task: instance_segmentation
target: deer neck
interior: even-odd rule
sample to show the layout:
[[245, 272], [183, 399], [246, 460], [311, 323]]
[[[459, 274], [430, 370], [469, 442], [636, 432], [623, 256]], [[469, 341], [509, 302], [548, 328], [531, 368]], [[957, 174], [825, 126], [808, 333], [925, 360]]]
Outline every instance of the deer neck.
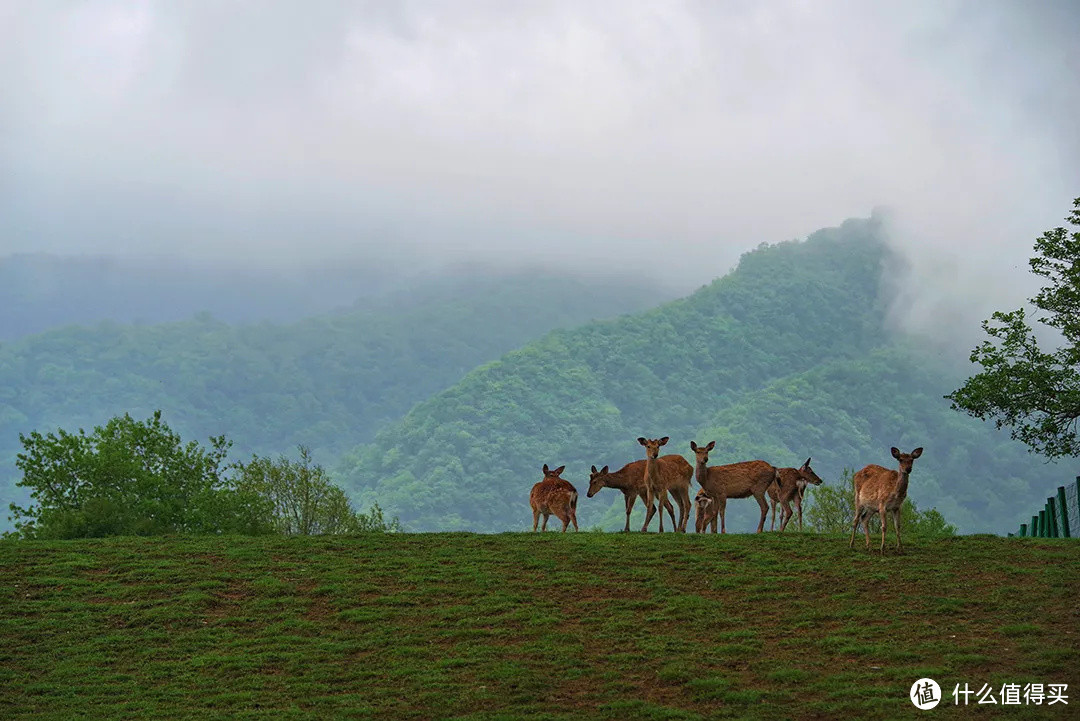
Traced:
[[695, 478], [700, 486], [704, 487], [708, 476], [708, 469], [705, 462], [697, 462], [695, 465]]
[[901, 470], [897, 470], [898, 478], [896, 489], [896, 494], [901, 498], [906, 497], [909, 481], [910, 472], [905, 472]]
[[653, 459], [647, 457], [646, 460], [645, 474], [646, 482], [649, 484], [656, 484], [659, 480], [659, 466], [658, 462], [659, 458]]
[[612, 488], [625, 491], [630, 489], [634, 486], [634, 482], [631, 478], [629, 473], [625, 470], [621, 470], [609, 474], [604, 480], [605, 487]]

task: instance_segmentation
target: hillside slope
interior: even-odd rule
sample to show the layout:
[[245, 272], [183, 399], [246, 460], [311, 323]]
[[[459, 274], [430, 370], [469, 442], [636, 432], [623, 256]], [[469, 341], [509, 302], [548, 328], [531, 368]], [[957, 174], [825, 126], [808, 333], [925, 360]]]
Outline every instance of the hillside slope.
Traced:
[[340, 451], [372, 438], [378, 425], [400, 417], [414, 404], [455, 382], [472, 368], [555, 328], [628, 312], [656, 303], [662, 291], [621, 280], [597, 280], [532, 273], [473, 278], [468, 284], [452, 283], [417, 289], [413, 298], [284, 325], [266, 323], [232, 326], [204, 314], [190, 321], [156, 325], [99, 324], [91, 327], [67, 327], [0, 345], [0, 500], [5, 508], [12, 497], [19, 432], [95, 426], [124, 411], [145, 418], [156, 408], [164, 409], [166, 421], [188, 440], [223, 434], [236, 442], [236, 454], [293, 452], [297, 443], [308, 444], [324, 462], [335, 459]]
[[[542, 463], [569, 464], [565, 476], [585, 492], [590, 464], [618, 466], [642, 456], [635, 437], [671, 435], [671, 451], [691, 456], [689, 440], [717, 440], [716, 464], [761, 456], [778, 466], [798, 464], [809, 455], [821, 460], [826, 479], [835, 481], [843, 468], [889, 462], [889, 445], [923, 445], [928, 449], [917, 468], [911, 496], [923, 507], [939, 505], [963, 532], [1012, 527], [1018, 494], [1044, 495], [1056, 472], [990, 428], [951, 411], [941, 396], [960, 379], [937, 361], [896, 347], [885, 323], [886, 297], [880, 279], [890, 257], [874, 220], [852, 220], [812, 235], [804, 242], [766, 246], [745, 255], [736, 270], [686, 298], [637, 315], [554, 333], [467, 375], [461, 382], [414, 408], [402, 421], [381, 431], [374, 442], [348, 455], [341, 473], [363, 502], [376, 499], [414, 529], [520, 529], [529, 513], [525, 499]], [[582, 499], [578, 515], [585, 524], [599, 523], [622, 496], [608, 490], [596, 499]], [[752, 501], [732, 504], [732, 519], [757, 508]]]
[[[5, 719], [326, 718], [767, 719], [925, 719], [907, 698], [915, 679], [934, 678], [945, 694], [940, 711], [950, 718], [1069, 718], [1080, 679], [1080, 630], [1075, 612], [1075, 590], [1080, 584], [1080, 544], [1041, 539], [959, 538], [910, 542], [903, 557], [848, 550], [845, 538], [786, 534], [701, 536], [550, 534], [393, 534], [350, 537], [105, 539], [73, 542], [0, 542], [0, 708]], [[1016, 708], [978, 704], [954, 706], [953, 686], [992, 684], [996, 698], [1003, 683], [1068, 684], [1069, 705]]]

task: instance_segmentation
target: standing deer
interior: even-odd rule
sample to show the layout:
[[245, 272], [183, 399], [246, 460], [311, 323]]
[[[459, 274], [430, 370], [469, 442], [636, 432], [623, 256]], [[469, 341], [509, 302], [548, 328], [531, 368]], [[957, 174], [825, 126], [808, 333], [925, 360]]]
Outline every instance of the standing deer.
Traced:
[[577, 492], [573, 485], [560, 477], [565, 465], [551, 471], [545, 463], [542, 470], [544, 477], [542, 481], [534, 485], [530, 494], [530, 504], [534, 519], [533, 532], [537, 530], [539, 516], [543, 513], [543, 524], [540, 530], [545, 531], [549, 516], [553, 514], [563, 523], [562, 532], [566, 531], [571, 522], [577, 532], [578, 528], [576, 517]]
[[920, 457], [923, 451], [922, 447], [915, 448], [910, 454], [901, 453], [896, 447], [891, 447], [891, 454], [899, 463], [899, 470], [893, 470], [874, 464], [868, 465], [856, 473], [853, 480], [854, 490], [854, 513], [853, 526], [849, 547], [853, 547], [854, 539], [859, 523], [863, 521], [866, 538], [866, 548], [870, 549], [870, 538], [869, 527], [870, 516], [876, 511], [881, 521], [881, 554], [884, 555], [887, 524], [886, 511], [891, 513], [897, 541], [897, 553], [902, 551], [900, 528], [900, 511], [907, 494], [909, 478], [914, 460]]
[[[680, 518], [673, 531], [685, 532], [690, 513], [690, 504], [689, 491], [692, 472], [678, 473], [663, 473], [658, 459], [660, 447], [666, 444], [670, 438], [650, 439], [639, 437], [638, 441], [646, 450], [644, 479], [646, 487], [646, 499], [647, 511], [643, 531], [646, 531], [656, 509], [653, 504], [655, 498], [661, 508], [667, 503], [667, 494], [670, 492], [680, 507]], [[661, 511], [659, 518], [659, 532], [663, 532], [663, 516]], [[688, 462], [685, 468], [691, 472]]]
[[[607, 464], [599, 471], [594, 464], [591, 469], [590, 482], [587, 497], [591, 498], [602, 488], [607, 487], [621, 490], [624, 496], [626, 509], [626, 524], [623, 532], [629, 532], [631, 512], [638, 497], [647, 504], [647, 488], [644, 477], [646, 460], [640, 459], [627, 464], [615, 472], [609, 472]], [[661, 476], [683, 475], [688, 477], [693, 472], [690, 465], [681, 455], [673, 454], [657, 458]], [[667, 511], [673, 527], [677, 525], [675, 519], [671, 503], [665, 497], [663, 506]]]
[[[769, 505], [765, 500], [768, 488], [776, 479], [776, 468], [761, 460], [750, 461], [718, 466], [708, 467], [708, 454], [715, 446], [715, 440], [704, 446], [698, 446], [693, 440], [690, 444], [696, 455], [695, 473], [698, 482], [715, 505], [709, 512], [719, 514], [721, 533], [726, 533], [725, 516], [727, 498], [746, 498], [752, 496], [758, 501], [761, 511], [757, 532], [762, 532]], [[711, 520], [714, 533], [715, 531], [715, 519]]]
[[695, 533], [705, 533], [709, 525], [711, 525], [713, 533], [716, 533], [717, 517], [717, 506], [713, 498], [702, 488], [698, 490], [694, 500], [695, 512]]
[[783, 532], [794, 514], [790, 504], [793, 500], [798, 511], [799, 529], [801, 533], [803, 526], [802, 522], [803, 518], [802, 503], [806, 488], [809, 484], [820, 485], [823, 481], [813, 470], [810, 465], [811, 457], [799, 468], [777, 468], [776, 484], [769, 488], [771, 497], [775, 490], [777, 501], [781, 506], [781, 520], [780, 531]]

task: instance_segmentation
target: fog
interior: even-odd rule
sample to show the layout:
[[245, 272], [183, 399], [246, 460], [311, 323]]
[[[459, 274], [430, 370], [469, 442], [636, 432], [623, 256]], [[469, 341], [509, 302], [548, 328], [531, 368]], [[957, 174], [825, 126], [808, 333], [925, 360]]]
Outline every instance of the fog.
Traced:
[[942, 335], [943, 323], [975, 321], [996, 304], [1016, 305], [1034, 289], [1025, 264], [1035, 236], [1061, 222], [1080, 186], [1080, 52], [1074, 36], [1080, 17], [1076, 2], [710, 2], [268, 2], [234, 0], [52, 2], [0, 2], [0, 252], [161, 254], [244, 263], [306, 263], [338, 258], [413, 266], [477, 261], [509, 265], [541, 262], [574, 271], [635, 272], [690, 288], [726, 271], [741, 253], [761, 242], [791, 239], [886, 205], [891, 242], [906, 255], [908, 271], [893, 271], [897, 320], [918, 332]]

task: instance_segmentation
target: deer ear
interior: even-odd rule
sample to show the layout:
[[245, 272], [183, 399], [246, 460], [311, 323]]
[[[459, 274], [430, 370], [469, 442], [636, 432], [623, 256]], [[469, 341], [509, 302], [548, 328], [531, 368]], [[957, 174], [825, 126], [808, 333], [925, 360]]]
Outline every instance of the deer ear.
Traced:
[[596, 474], [598, 472], [596, 467], [597, 466], [593, 465], [591, 467], [591, 472], [592, 474]]
[[637, 441], [640, 445], [644, 446], [646, 443], [646, 439], [643, 437], [638, 437]]
[[659, 441], [659, 445], [661, 446], [666, 445], [669, 440], [669, 437], [664, 436], [666, 437], [662, 437]]
[[811, 458], [807, 458], [804, 464], [803, 465], [804, 468], [809, 468], [811, 462]]
[[695, 451], [697, 450], [697, 446], [696, 442], [692, 441], [691, 440], [690, 445], [691, 449]]
[[901, 454], [899, 450], [895, 447], [892, 447], [891, 450], [892, 455], [894, 458], [899, 459]]
[[562, 473], [565, 468], [565, 465], [564, 465], [557, 468], [553, 471], [553, 475], [558, 476]]
[[542, 471], [546, 476], [549, 472], [549, 468], [546, 462], [543, 466]]
[[716, 444], [715, 441], [710, 441], [708, 445], [706, 446], [706, 450], [711, 451], [714, 449]]
[[923, 447], [919, 447], [914, 450], [913, 451], [911, 455], [912, 455], [913, 459], [916, 459], [920, 457], [923, 451]]
[[601, 471], [602, 474], [606, 474], [609, 472], [608, 469], [609, 468], [608, 465], [605, 465]]

